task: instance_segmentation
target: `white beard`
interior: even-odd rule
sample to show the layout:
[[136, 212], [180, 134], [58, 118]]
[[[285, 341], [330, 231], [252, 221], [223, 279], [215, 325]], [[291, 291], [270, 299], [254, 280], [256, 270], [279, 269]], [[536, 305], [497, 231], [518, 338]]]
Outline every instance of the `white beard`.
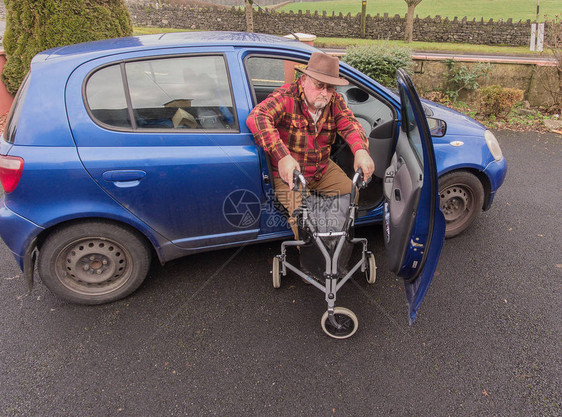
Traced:
[[314, 106], [316, 110], [320, 110], [325, 108], [328, 103], [328, 100], [317, 100], [314, 102]]

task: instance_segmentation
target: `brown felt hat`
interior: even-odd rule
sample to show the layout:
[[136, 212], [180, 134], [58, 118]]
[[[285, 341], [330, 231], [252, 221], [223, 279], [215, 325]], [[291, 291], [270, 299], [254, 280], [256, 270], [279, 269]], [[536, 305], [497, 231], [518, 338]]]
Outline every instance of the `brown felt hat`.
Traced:
[[339, 59], [321, 52], [314, 52], [310, 58], [307, 67], [304, 69], [295, 68], [307, 75], [321, 82], [328, 84], [342, 86], [350, 84], [347, 80], [339, 77]]

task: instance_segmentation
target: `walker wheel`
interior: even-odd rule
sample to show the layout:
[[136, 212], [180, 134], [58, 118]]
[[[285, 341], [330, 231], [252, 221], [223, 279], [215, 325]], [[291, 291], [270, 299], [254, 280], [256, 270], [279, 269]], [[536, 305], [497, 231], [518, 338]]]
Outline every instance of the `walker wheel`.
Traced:
[[276, 288], [280, 288], [281, 284], [280, 267], [280, 260], [276, 255], [273, 259], [272, 275], [273, 287]]
[[329, 314], [327, 310], [322, 317], [321, 324], [323, 331], [329, 336], [336, 339], [343, 339], [351, 337], [356, 331], [358, 327], [358, 320], [355, 314], [351, 310], [341, 307], [334, 307], [334, 317], [340, 328], [334, 326], [329, 319]]
[[365, 271], [366, 279], [368, 284], [374, 284], [376, 280], [376, 270], [377, 268], [374, 254], [369, 252], [367, 256], [368, 262], [368, 267]]

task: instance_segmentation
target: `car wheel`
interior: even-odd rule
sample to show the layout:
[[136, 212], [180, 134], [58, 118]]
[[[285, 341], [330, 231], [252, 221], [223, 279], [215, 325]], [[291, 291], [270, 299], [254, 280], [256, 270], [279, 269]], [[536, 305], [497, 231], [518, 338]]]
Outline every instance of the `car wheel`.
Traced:
[[446, 230], [445, 237], [449, 238], [457, 236], [469, 227], [480, 213], [482, 209], [484, 197], [484, 189], [479, 179], [474, 175], [466, 171], [450, 172], [439, 179], [439, 184], [441, 209], [445, 217], [446, 223]]
[[50, 234], [41, 247], [38, 262], [38, 272], [43, 282], [55, 295], [69, 302], [92, 305], [106, 303], [120, 299], [130, 294], [138, 288], [146, 277], [150, 264], [150, 251], [144, 239], [136, 233], [122, 226], [106, 222], [96, 221], [89, 221], [62, 228]]

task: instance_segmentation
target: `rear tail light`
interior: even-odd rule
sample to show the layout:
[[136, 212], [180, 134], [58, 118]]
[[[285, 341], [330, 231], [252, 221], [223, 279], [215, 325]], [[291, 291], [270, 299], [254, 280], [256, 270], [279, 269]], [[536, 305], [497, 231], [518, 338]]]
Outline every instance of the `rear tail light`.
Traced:
[[0, 155], [0, 181], [5, 192], [8, 193], [12, 192], [16, 187], [21, 177], [24, 165], [24, 161], [22, 158], [9, 156]]

